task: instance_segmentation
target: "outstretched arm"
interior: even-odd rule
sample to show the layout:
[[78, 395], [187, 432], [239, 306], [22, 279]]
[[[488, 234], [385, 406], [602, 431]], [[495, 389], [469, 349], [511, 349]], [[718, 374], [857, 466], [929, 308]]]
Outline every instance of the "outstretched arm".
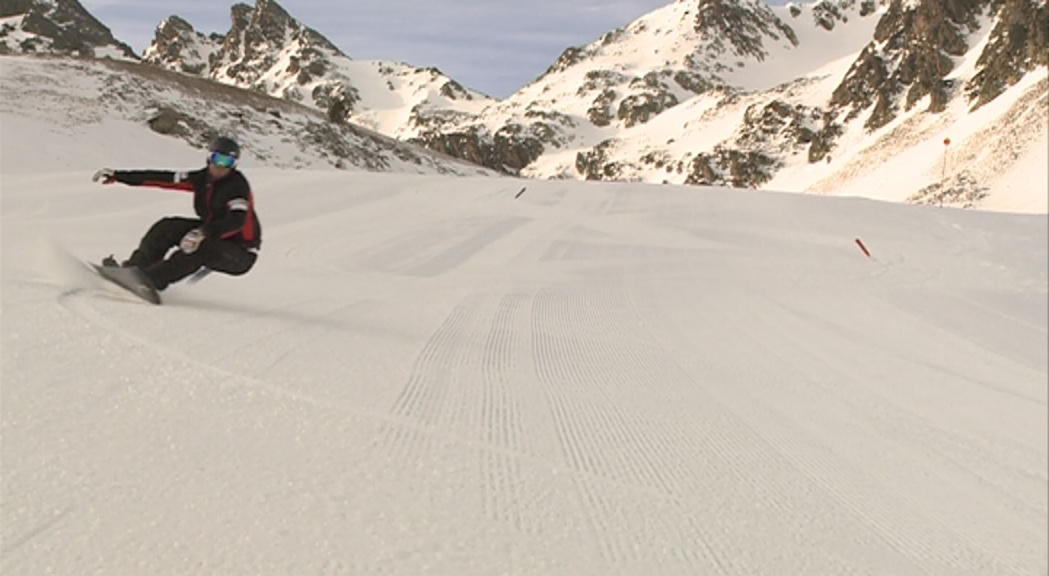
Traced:
[[102, 169], [95, 173], [92, 180], [97, 181], [101, 180], [105, 185], [117, 182], [133, 186], [148, 186], [189, 191], [193, 191], [194, 187], [193, 179], [197, 172], [180, 172], [157, 170], [138, 170], [130, 171], [122, 170]]

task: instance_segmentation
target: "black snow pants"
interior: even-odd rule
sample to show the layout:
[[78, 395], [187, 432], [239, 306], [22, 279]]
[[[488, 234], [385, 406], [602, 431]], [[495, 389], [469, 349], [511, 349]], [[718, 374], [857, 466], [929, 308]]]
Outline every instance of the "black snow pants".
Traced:
[[176, 248], [185, 234], [203, 225], [202, 220], [182, 217], [166, 217], [155, 223], [147, 232], [125, 265], [136, 266], [145, 272], [158, 290], [163, 290], [171, 284], [187, 277], [203, 267], [231, 275], [243, 275], [252, 268], [257, 258], [256, 252], [234, 241], [226, 241], [216, 238], [205, 238], [193, 253], [188, 254], [178, 250], [171, 252], [172, 248]]

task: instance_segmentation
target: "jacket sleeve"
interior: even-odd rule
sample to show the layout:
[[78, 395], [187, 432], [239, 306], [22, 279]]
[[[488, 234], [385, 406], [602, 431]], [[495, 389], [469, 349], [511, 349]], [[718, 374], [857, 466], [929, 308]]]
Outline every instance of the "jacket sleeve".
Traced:
[[194, 179], [200, 171], [188, 172], [180, 172], [157, 170], [141, 170], [137, 171], [115, 171], [113, 179], [124, 184], [135, 186], [149, 186], [193, 192], [194, 188]]
[[204, 230], [207, 237], [212, 238], [227, 239], [241, 233], [247, 223], [252, 208], [252, 200], [250, 187], [245, 179], [240, 178], [234, 182], [225, 198], [225, 210], [223, 214], [205, 225]]

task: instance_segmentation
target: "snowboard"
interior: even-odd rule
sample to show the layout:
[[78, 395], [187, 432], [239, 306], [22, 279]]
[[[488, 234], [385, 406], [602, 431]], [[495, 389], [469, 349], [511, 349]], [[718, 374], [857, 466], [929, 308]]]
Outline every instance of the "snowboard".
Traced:
[[138, 268], [132, 267], [122, 267], [106, 266], [90, 263], [91, 267], [103, 278], [117, 285], [134, 294], [146, 302], [157, 305], [161, 304], [160, 295], [150, 282]]

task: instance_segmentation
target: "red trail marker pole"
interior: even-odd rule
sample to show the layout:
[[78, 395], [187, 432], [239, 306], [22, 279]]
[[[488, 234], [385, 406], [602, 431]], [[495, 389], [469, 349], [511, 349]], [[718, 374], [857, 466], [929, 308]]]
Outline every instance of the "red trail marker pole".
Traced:
[[856, 238], [855, 241], [856, 243], [867, 258], [870, 259], [871, 255], [869, 251], [860, 238]]
[[946, 191], [945, 187], [946, 185], [946, 177], [948, 162], [948, 148], [951, 142], [950, 137], [944, 139], [944, 154], [940, 188], [939, 193], [939, 206], [942, 207]]

